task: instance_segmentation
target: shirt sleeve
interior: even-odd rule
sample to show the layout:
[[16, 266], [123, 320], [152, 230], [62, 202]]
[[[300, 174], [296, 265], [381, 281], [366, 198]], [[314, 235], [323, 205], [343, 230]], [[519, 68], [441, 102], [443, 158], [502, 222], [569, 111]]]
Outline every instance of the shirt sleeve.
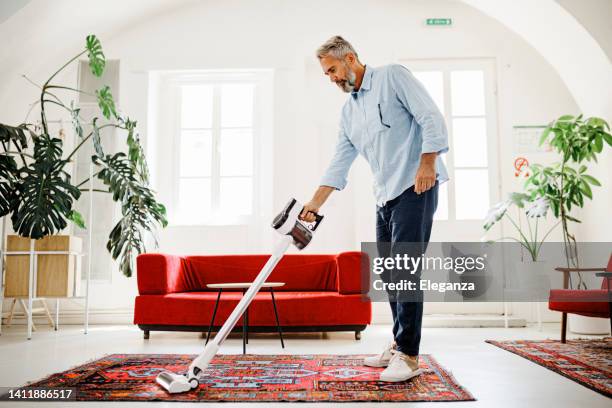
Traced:
[[390, 69], [390, 77], [394, 89], [400, 101], [410, 113], [422, 129], [422, 153], [429, 153], [433, 152], [442, 153], [448, 152], [448, 136], [444, 118], [434, 102], [424, 87], [414, 76], [408, 69], [401, 65], [392, 65]]
[[347, 183], [347, 176], [350, 168], [358, 153], [356, 149], [347, 136], [342, 125], [341, 125], [336, 146], [334, 155], [326, 171], [321, 179], [320, 184], [322, 186], [329, 186], [339, 190], [344, 189]]

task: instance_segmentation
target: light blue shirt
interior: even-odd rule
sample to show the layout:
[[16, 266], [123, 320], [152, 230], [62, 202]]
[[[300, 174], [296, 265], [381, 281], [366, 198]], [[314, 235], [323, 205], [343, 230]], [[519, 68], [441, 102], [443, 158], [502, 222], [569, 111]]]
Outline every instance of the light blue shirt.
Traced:
[[[364, 76], [359, 90], [351, 93], [342, 110], [340, 129], [335, 152], [330, 164], [321, 180], [320, 184], [342, 190], [346, 185], [349, 170], [358, 153], [363, 155], [369, 164], [374, 177], [373, 187], [377, 205], [382, 206], [388, 201], [398, 196], [405, 190], [414, 185], [421, 154], [431, 152], [446, 153], [448, 149], [448, 137], [444, 118], [423, 86], [408, 69], [397, 63], [377, 68], [366, 66]], [[441, 183], [448, 180], [448, 174], [439, 154], [435, 163], [437, 181]]]

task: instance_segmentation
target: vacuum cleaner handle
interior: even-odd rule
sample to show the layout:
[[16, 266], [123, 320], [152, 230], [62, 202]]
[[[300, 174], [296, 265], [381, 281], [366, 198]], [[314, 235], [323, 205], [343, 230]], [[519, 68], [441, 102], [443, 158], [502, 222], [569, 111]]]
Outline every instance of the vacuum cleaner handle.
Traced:
[[324, 216], [312, 211], [308, 211], [311, 212], [315, 217], [314, 225], [310, 229], [313, 231], [315, 231], [321, 222], [323, 220]]

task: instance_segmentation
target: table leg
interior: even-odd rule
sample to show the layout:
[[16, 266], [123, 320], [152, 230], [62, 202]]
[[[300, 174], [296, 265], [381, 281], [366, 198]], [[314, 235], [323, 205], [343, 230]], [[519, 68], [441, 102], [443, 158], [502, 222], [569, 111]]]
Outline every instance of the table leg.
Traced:
[[249, 340], [249, 316], [248, 311], [249, 309], [248, 306], [245, 312], [246, 316], [246, 344], [248, 344]]
[[282, 347], [283, 349], [284, 347], [284, 343], [282, 335], [282, 331], [279, 322], [278, 314], [274, 295], [273, 288], [270, 288], [271, 298], [272, 296], [272, 302], [274, 310], [276, 322], [277, 330], [278, 331]]
[[214, 325], [214, 321], [216, 316], [216, 314], [220, 300], [220, 297], [222, 292], [222, 288], [220, 288], [218, 294], [214, 308], [210, 325], [208, 330], [205, 344], [207, 344], [210, 338], [211, 333]]
[[[247, 325], [246, 318], [246, 314], [248, 310], [248, 305], [242, 317], [243, 323], [242, 339], [243, 341], [243, 354], [246, 354], [246, 335]], [[245, 292], [243, 289], [243, 298], [245, 293]]]

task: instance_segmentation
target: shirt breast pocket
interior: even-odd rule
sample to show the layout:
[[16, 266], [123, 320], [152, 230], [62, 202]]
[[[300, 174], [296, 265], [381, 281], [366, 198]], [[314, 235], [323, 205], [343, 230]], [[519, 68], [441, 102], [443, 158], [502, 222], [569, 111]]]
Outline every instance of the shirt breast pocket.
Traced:
[[377, 101], [368, 106], [366, 113], [367, 121], [367, 138], [370, 142], [379, 135], [383, 135], [390, 130], [391, 126], [385, 113], [384, 103]]
[[391, 128], [390, 121], [391, 113], [387, 103], [383, 101], [377, 104], [379, 121], [382, 126], [387, 128]]

